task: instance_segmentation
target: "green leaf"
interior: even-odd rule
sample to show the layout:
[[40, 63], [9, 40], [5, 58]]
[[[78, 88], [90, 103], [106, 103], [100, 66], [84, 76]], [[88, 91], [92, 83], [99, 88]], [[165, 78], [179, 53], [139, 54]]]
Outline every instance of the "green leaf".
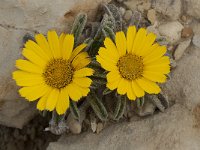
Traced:
[[70, 101], [70, 111], [73, 115], [75, 119], [79, 120], [80, 118], [80, 113], [78, 108], [76, 102], [75, 102], [71, 100]]
[[126, 107], [126, 102], [127, 98], [124, 94], [123, 96], [119, 95], [117, 97], [116, 107], [115, 108], [113, 118], [114, 116], [114, 120], [119, 120], [123, 115], [125, 111]]

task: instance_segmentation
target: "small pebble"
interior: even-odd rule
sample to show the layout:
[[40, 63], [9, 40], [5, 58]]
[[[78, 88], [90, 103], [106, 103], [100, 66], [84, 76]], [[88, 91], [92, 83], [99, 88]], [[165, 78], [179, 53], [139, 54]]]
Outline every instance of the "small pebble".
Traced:
[[121, 16], [125, 16], [124, 15], [126, 11], [127, 10], [123, 7], [119, 7], [119, 9]]
[[97, 128], [96, 133], [99, 134], [103, 129], [104, 128], [102, 123], [98, 123], [97, 126]]
[[73, 134], [79, 134], [80, 133], [82, 128], [82, 124], [79, 124], [81, 123], [77, 120], [71, 115], [69, 115], [67, 119], [67, 124], [70, 130]]
[[131, 19], [132, 15], [132, 11], [131, 10], [127, 10], [124, 15], [125, 22], [126, 20], [127, 22]]
[[200, 34], [196, 34], [193, 36], [193, 40], [192, 41], [195, 46], [199, 48], [200, 48], [200, 41], [199, 43], [200, 39]]
[[154, 9], [150, 9], [149, 11], [148, 9], [147, 16], [148, 20], [152, 23], [150, 24], [154, 24], [156, 21], [156, 11]]
[[183, 38], [187, 38], [192, 36], [193, 35], [193, 31], [191, 27], [184, 27], [181, 33], [181, 37]]
[[185, 51], [189, 46], [191, 42], [191, 39], [188, 39], [188, 40], [181, 42], [176, 49], [174, 53], [174, 56], [175, 60], [179, 60], [183, 55]]

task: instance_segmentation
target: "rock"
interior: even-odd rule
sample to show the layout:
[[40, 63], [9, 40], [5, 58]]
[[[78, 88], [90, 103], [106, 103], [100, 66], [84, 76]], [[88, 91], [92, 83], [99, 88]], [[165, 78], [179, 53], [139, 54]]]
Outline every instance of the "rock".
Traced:
[[182, 5], [181, 0], [154, 0], [152, 6], [156, 11], [162, 14], [167, 16], [168, 17], [172, 20], [176, 20], [180, 17], [181, 13], [181, 11]]
[[125, 22], [126, 20], [127, 22], [131, 19], [132, 15], [132, 11], [131, 10], [127, 10], [124, 15]]
[[180, 22], [176, 21], [171, 21], [173, 22], [170, 22], [160, 25], [158, 29], [160, 34], [166, 37], [167, 41], [169, 41], [171, 44], [177, 42], [181, 37], [181, 32], [183, 28], [183, 26]]
[[198, 19], [200, 19], [200, 8], [199, 10], [200, 6], [200, 1], [196, 0], [185, 0], [185, 6], [188, 14]]
[[193, 36], [193, 40], [192, 41], [195, 46], [199, 48], [200, 48], [200, 34], [196, 34]]
[[156, 20], [156, 11], [154, 9], [150, 9], [149, 11], [148, 9], [147, 16], [148, 20], [152, 23], [150, 24], [154, 24]]
[[119, 7], [119, 9], [121, 16], [125, 16], [124, 15], [126, 11], [124, 7]]
[[82, 128], [82, 124], [79, 124], [81, 123], [72, 116], [73, 115], [69, 115], [67, 119], [67, 125], [72, 133], [75, 134], [79, 134], [80, 133]]
[[97, 128], [96, 133], [98, 134], [102, 131], [104, 127], [102, 123], [101, 122], [97, 124]]
[[188, 39], [188, 40], [181, 42], [176, 49], [174, 53], [174, 57], [176, 61], [180, 59], [186, 50], [189, 46], [191, 42], [191, 39]]
[[140, 12], [145, 12], [143, 11], [150, 9], [151, 5], [151, 2], [148, 0], [128, 0], [130, 1], [125, 1], [124, 4], [126, 6], [130, 9], [134, 11], [137, 10], [142, 11]]
[[96, 135], [90, 132], [87, 132], [77, 136], [68, 136], [64, 135], [60, 138], [58, 142], [50, 143], [47, 150], [62, 150], [67, 148], [69, 150], [80, 150], [78, 149], [87, 150], [98, 150], [119, 149], [132, 150], [133, 148], [137, 150], [173, 150], [188, 150], [186, 149], [198, 150], [200, 145], [199, 141], [200, 139], [199, 130], [193, 127], [194, 125], [195, 119], [193, 115], [190, 111], [180, 104], [176, 104], [167, 110], [166, 113], [160, 113], [156, 115], [147, 118], [134, 121], [115, 124], [110, 126], [106, 128], [100, 133]]
[[31, 34], [35, 34], [35, 32], [40, 32], [46, 34], [48, 29], [55, 29], [59, 32], [64, 31], [69, 31], [70, 27], [75, 16], [80, 12], [84, 12], [88, 14], [89, 21], [94, 20], [96, 15], [97, 7], [102, 3], [110, 2], [110, 0], [84, 0], [68, 1], [58, 0], [55, 4], [55, 0], [45, 0], [41, 1], [39, 0], [31, 1], [21, 0], [17, 1], [9, 0], [0, 1], [0, 6], [4, 9], [0, 9], [0, 16], [1, 20], [0, 27], [0, 68], [0, 118], [0, 124], [12, 127], [22, 128], [28, 121], [32, 119], [35, 115], [37, 111], [34, 103], [30, 103], [26, 101], [19, 96], [17, 92], [18, 88], [15, 83], [12, 79], [12, 73], [15, 69], [15, 60], [21, 57], [21, 50], [23, 45], [22, 41], [23, 37], [27, 32]]
[[191, 27], [184, 27], [181, 33], [181, 37], [183, 38], [187, 38], [192, 36], [193, 35], [193, 31]]

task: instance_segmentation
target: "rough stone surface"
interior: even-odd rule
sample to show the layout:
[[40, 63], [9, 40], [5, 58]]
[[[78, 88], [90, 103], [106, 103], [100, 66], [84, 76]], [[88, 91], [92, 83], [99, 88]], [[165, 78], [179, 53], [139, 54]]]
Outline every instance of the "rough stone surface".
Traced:
[[193, 43], [196, 47], [200, 48], [200, 34], [195, 34], [192, 41]]
[[172, 20], [175, 20], [179, 18], [181, 14], [181, 10], [182, 6], [181, 0], [154, 0], [152, 5], [155, 10], [160, 13], [168, 17]]
[[200, 19], [200, 8], [199, 10], [200, 6], [200, 1], [198, 0], [185, 0], [185, 4], [187, 11], [188, 14], [198, 19]]
[[148, 20], [152, 23], [150, 24], [154, 24], [156, 20], [156, 11], [154, 9], [150, 9], [149, 11], [148, 9], [147, 16]]
[[181, 37], [181, 32], [183, 28], [183, 26], [180, 22], [176, 21], [171, 21], [173, 22], [168, 22], [161, 25], [160, 25], [158, 29], [161, 35], [165, 36], [170, 43], [174, 43], [178, 41]]
[[23, 45], [22, 40], [23, 36], [28, 32], [33, 34], [36, 32], [40, 32], [46, 34], [47, 30], [51, 29], [55, 29], [59, 32], [64, 31], [69, 31], [71, 25], [75, 16], [80, 12], [84, 12], [88, 14], [89, 20], [94, 20], [98, 6], [102, 3], [110, 2], [110, 0], [76, 0], [72, 1], [68, 0], [67, 1], [59, 0], [55, 2], [54, 0], [42, 0], [44, 1], [36, 0], [32, 1], [22, 0], [17, 1], [13, 0], [4, 0], [0, 2], [0, 19], [1, 17], [0, 26], [0, 73], [0, 124], [15, 127], [21, 128], [25, 123], [33, 117], [36, 111], [34, 105], [27, 102], [18, 95], [17, 91], [17, 87], [15, 83], [11, 78], [11, 74], [15, 68], [15, 60], [21, 57], [21, 49]]
[[174, 105], [172, 108], [168, 109], [166, 113], [160, 113], [154, 116], [144, 119], [137, 121], [127, 123], [120, 123], [111, 126], [105, 129], [100, 133], [98, 135], [90, 133], [84, 133], [80, 135], [76, 136], [63, 136], [58, 142], [50, 144], [47, 150], [66, 150], [64, 149], [73, 150], [77, 150], [81, 148], [83, 150], [91, 150], [95, 149], [98, 150], [121, 149], [132, 150], [133, 148], [139, 150], [170, 150], [188, 150], [186, 149], [198, 150], [200, 145], [199, 140], [200, 140], [199, 131], [193, 127], [195, 120], [191, 112], [184, 107], [180, 105]]
[[183, 38], [187, 38], [192, 36], [193, 34], [193, 29], [190, 27], [184, 27], [182, 31], [181, 36]]
[[150, 1], [148, 0], [128, 0], [130, 1], [126, 1], [124, 2], [125, 6], [127, 6], [129, 9], [134, 10], [138, 10], [142, 12], [144, 12], [146, 10], [150, 9], [151, 5]]
[[191, 42], [191, 39], [187, 39], [189, 40], [186, 40], [180, 43], [176, 49], [174, 53], [174, 56], [175, 60], [179, 60], [182, 56], [186, 50], [189, 46]]

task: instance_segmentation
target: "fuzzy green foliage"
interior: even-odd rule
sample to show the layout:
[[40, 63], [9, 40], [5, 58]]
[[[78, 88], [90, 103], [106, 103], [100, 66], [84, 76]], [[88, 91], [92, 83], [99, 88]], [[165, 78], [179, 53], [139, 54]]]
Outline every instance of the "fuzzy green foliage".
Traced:
[[117, 97], [116, 104], [113, 116], [114, 121], [115, 120], [119, 120], [123, 115], [125, 111], [126, 107], [126, 103], [127, 97], [124, 95], [120, 96], [122, 95], [118, 95]]
[[139, 98], [136, 99], [137, 107], [138, 109], [139, 107], [139, 109], [143, 107], [144, 105], [145, 98], [143, 97]]
[[129, 25], [129, 26], [133, 25], [137, 27], [138, 28], [142, 17], [141, 13], [137, 11], [134, 11], [134, 12], [130, 20]]
[[75, 35], [74, 36], [75, 41], [75, 45], [76, 47], [79, 42], [79, 40], [85, 27], [87, 20], [87, 15], [83, 13], [79, 14], [78, 13], [77, 17], [76, 17], [72, 27], [71, 34]]
[[72, 115], [73, 115], [75, 119], [79, 120], [80, 118], [80, 112], [77, 106], [76, 102], [75, 102], [71, 100], [70, 101], [70, 111]]
[[108, 114], [108, 113], [103, 103], [102, 102], [97, 96], [94, 92], [92, 92], [87, 96], [87, 100], [91, 106], [98, 118], [103, 121], [107, 120]]
[[109, 89], [107, 88], [105, 88], [103, 92], [103, 95], [107, 95], [113, 92]]

